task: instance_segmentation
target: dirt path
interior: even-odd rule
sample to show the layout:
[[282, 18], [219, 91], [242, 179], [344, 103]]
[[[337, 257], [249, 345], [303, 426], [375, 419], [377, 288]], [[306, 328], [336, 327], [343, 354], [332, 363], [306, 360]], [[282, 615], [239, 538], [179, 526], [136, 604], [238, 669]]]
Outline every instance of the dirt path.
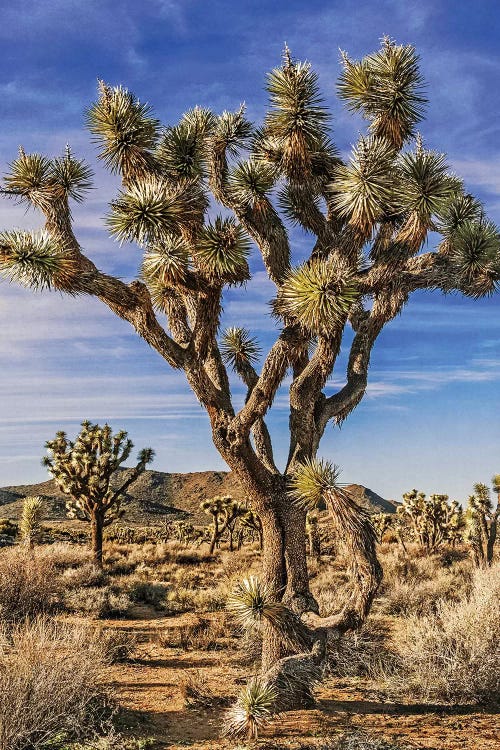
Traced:
[[[134, 735], [155, 737], [159, 748], [173, 750], [189, 747], [194, 750], [225, 749], [234, 748], [234, 743], [220, 739], [224, 710], [217, 700], [236, 695], [251, 670], [238, 662], [239, 657], [234, 648], [217, 651], [194, 651], [168, 647], [169, 636], [193, 622], [193, 616], [159, 617], [145, 606], [134, 611], [135, 618], [124, 621], [104, 621], [103, 626], [133, 634], [138, 641], [133, 660], [109, 667], [109, 679], [122, 709], [121, 728]], [[500, 750], [500, 715], [470, 706], [452, 707], [396, 704], [381, 701], [367, 683], [357, 678], [346, 680], [330, 680], [324, 684], [318, 694], [318, 707], [312, 711], [298, 711], [282, 715], [264, 732], [259, 746], [275, 750], [287, 748], [314, 748], [321, 745], [321, 740], [348, 731], [362, 730], [415, 750]], [[202, 691], [212, 693], [212, 705], [199, 708], [187, 708], [183, 686], [191, 676]]]

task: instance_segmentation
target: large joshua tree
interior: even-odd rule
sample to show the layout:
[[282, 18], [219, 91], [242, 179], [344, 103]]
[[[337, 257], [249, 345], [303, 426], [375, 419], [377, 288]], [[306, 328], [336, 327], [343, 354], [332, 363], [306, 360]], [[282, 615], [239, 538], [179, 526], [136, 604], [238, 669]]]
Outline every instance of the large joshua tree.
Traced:
[[[364, 115], [368, 132], [360, 137], [345, 161], [331, 142], [330, 115], [320, 93], [317, 75], [308, 63], [295, 62], [286, 48], [281, 65], [268, 75], [269, 108], [259, 128], [247, 121], [244, 108], [219, 115], [198, 107], [186, 113], [176, 126], [162, 128], [150, 109], [127, 90], [100, 83], [98, 99], [88, 110], [87, 122], [106, 168], [121, 175], [122, 189], [110, 206], [107, 225], [115, 240], [136, 242], [141, 254], [139, 278], [129, 283], [101, 272], [85, 254], [73, 232], [69, 200], [81, 200], [90, 183], [90, 170], [69, 151], [56, 160], [20, 151], [5, 180], [5, 193], [39, 209], [46, 218], [41, 233], [6, 231], [0, 237], [0, 261], [5, 276], [33, 288], [52, 288], [70, 295], [94, 295], [131, 326], [172, 367], [183, 371], [195, 395], [208, 412], [215, 446], [239, 480], [251, 504], [262, 520], [264, 540], [264, 586], [274, 601], [286, 602], [298, 635], [293, 646], [318, 655], [318, 635], [333, 626], [340, 631], [357, 626], [366, 615], [380, 577], [371, 528], [362, 511], [337, 486], [335, 473], [330, 465], [314, 461], [327, 424], [343, 422], [365, 395], [372, 348], [385, 325], [400, 313], [414, 290], [435, 289], [478, 297], [492, 293], [500, 277], [499, 234], [479, 203], [450, 172], [444, 155], [427, 149], [415, 129], [424, 113], [423, 85], [415, 49], [384, 40], [379, 50], [356, 62], [343, 55], [337, 94], [350, 111]], [[322, 620], [309, 589], [305, 549], [305, 513], [320, 499], [324, 500], [353, 554], [352, 596], [337, 617]], [[247, 330], [233, 328], [218, 336], [224, 289], [243, 286], [250, 276], [248, 258], [253, 241], [276, 292], [272, 308], [281, 329], [259, 368], [259, 345]], [[289, 371], [290, 437], [287, 465], [277, 467], [264, 418]], [[267, 611], [263, 658], [264, 670], [283, 656], [283, 637], [272, 609]], [[344, 385], [334, 393], [328, 383], [348, 327], [354, 332]], [[293, 252], [291, 226], [297, 224], [310, 238], [310, 256], [298, 259]], [[232, 372], [247, 388], [246, 404], [235, 410], [229, 386]], [[440, 233], [441, 240], [434, 249], [422, 249], [430, 231]], [[210, 198], [224, 208], [221, 216], [208, 216]], [[287, 491], [293, 476], [296, 501]]]

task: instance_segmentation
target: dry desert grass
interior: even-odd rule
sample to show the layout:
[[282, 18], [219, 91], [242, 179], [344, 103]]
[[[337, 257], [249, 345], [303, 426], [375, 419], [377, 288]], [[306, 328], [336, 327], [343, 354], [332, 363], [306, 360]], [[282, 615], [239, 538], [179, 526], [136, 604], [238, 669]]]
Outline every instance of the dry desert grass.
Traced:
[[[104, 574], [93, 570], [85, 547], [60, 543], [39, 547], [31, 554], [14, 547], [0, 551], [0, 611], [3, 621], [0, 672], [2, 695], [12, 694], [17, 711], [0, 711], [0, 750], [111, 750], [140, 750], [147, 747], [235, 750], [237, 742], [220, 738], [225, 712], [249, 677], [258, 671], [259, 633], [242, 633], [223, 607], [229, 591], [244, 575], [260, 573], [259, 550], [247, 547], [233, 554], [223, 549], [210, 559], [203, 548], [191, 550], [176, 542], [125, 546], [111, 541], [106, 548]], [[394, 544], [380, 547], [385, 577], [373, 611], [362, 630], [331, 646], [328, 674], [318, 690], [316, 709], [283, 714], [265, 728], [256, 746], [269, 749], [300, 748], [304, 750], [400, 750], [404, 748], [446, 750], [493, 750], [497, 748], [500, 657], [498, 649], [500, 565], [475, 573], [467, 555], [460, 551], [423, 557], [416, 549], [405, 555]], [[324, 612], [333, 612], [340, 604], [348, 567], [340, 554], [311, 564], [312, 587]], [[66, 692], [54, 688], [55, 683], [72, 688]]]

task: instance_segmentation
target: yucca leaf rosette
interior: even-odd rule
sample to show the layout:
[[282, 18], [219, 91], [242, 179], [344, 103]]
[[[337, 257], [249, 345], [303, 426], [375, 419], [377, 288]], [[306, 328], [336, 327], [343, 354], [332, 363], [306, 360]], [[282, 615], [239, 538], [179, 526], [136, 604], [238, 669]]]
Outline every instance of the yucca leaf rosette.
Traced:
[[323, 259], [314, 259], [289, 272], [272, 305], [275, 314], [281, 317], [296, 319], [311, 335], [327, 334], [345, 318], [358, 295], [352, 270], [346, 264]]
[[174, 184], [152, 178], [147, 178], [135, 182], [125, 190], [121, 191], [117, 199], [110, 203], [111, 211], [107, 218], [107, 225], [112, 235], [121, 242], [134, 241], [140, 244], [161, 242], [167, 235], [179, 233], [184, 228], [193, 226], [202, 220], [206, 204], [206, 198], [196, 182], [187, 179]]
[[340, 217], [347, 219], [349, 224], [363, 240], [370, 236], [375, 223], [391, 212], [394, 194], [394, 161], [396, 153], [391, 143], [380, 137], [375, 138], [362, 138], [353, 149], [349, 163], [336, 165], [333, 170], [334, 179], [329, 185], [330, 203]]
[[249, 576], [238, 583], [228, 598], [226, 608], [244, 628], [249, 628], [265, 620], [278, 627], [283, 618], [283, 605], [273, 600], [272, 594], [269, 588], [255, 576]]
[[400, 149], [406, 140], [414, 134], [414, 127], [422, 119], [426, 102], [423, 92], [423, 82], [419, 69], [419, 58], [413, 46], [409, 45], [397, 45], [386, 36], [380, 50], [357, 61], [351, 61], [346, 54], [342, 53], [343, 70], [339, 79], [338, 90], [339, 97], [344, 100], [351, 111], [360, 112], [370, 121], [370, 129], [373, 134], [387, 139], [395, 148]]
[[112, 88], [100, 81], [99, 88], [99, 99], [90, 108], [87, 113], [87, 125], [100, 147], [99, 156], [113, 173], [121, 170], [124, 174], [147, 172], [153, 163], [150, 152], [155, 146], [159, 135], [160, 122], [152, 116], [150, 105], [141, 102], [130, 92], [121, 86]]
[[0, 233], [0, 275], [31, 289], [38, 290], [57, 288], [62, 288], [69, 284], [73, 276], [75, 268], [74, 261], [68, 256], [60, 245], [50, 234], [43, 230], [39, 232], [29, 232], [18, 230], [13, 230]]
[[261, 677], [255, 677], [241, 691], [236, 702], [227, 713], [224, 724], [224, 735], [235, 738], [245, 738], [251, 741], [256, 740], [260, 731], [269, 721], [273, 712], [277, 697], [277, 692], [275, 688], [267, 684]]
[[395, 196], [395, 209], [406, 218], [397, 235], [397, 240], [406, 245], [412, 252], [417, 252], [427, 236], [428, 231], [434, 228], [433, 218], [440, 214], [447, 203], [457, 191], [459, 184], [449, 173], [445, 155], [424, 149], [419, 138], [415, 150], [400, 155], [397, 162], [397, 190]]
[[450, 248], [448, 256], [456, 271], [463, 283], [462, 292], [473, 297], [480, 297], [492, 293], [497, 287], [500, 280], [500, 235], [498, 229], [493, 222], [484, 219], [479, 221], [466, 221], [461, 224], [450, 237]]
[[164, 286], [170, 284], [174, 285], [184, 280], [189, 269], [190, 257], [190, 248], [184, 239], [178, 235], [168, 234], [161, 243], [148, 247], [144, 254], [141, 270], [142, 277], [148, 285], [155, 285], [160, 284]]
[[250, 239], [241, 226], [232, 218], [223, 218], [219, 216], [211, 223], [204, 227], [197, 238], [195, 256], [201, 268], [211, 279], [229, 283], [242, 283], [249, 278], [249, 272], [247, 260], [250, 250]]
[[338, 481], [340, 473], [339, 467], [323, 459], [306, 459], [296, 470], [289, 482], [289, 494], [295, 504], [311, 512], [324, 504], [327, 493], [336, 492], [342, 489]]
[[239, 204], [245, 206], [254, 207], [258, 206], [266, 198], [266, 194], [273, 188], [277, 178], [277, 171], [273, 166], [255, 159], [248, 159], [237, 164], [230, 176], [229, 185], [232, 198]]
[[310, 174], [313, 154], [321, 150], [328, 137], [330, 115], [323, 102], [319, 87], [317, 74], [313, 71], [309, 63], [296, 62], [292, 60], [286, 47], [283, 66], [272, 70], [268, 77], [267, 88], [270, 95], [271, 107], [266, 115], [262, 135], [274, 143], [274, 153], [279, 156], [279, 167], [289, 178], [303, 177]]
[[256, 339], [255, 340], [245, 328], [231, 327], [225, 330], [221, 338], [221, 355], [225, 363], [231, 366], [233, 370], [237, 370], [243, 366], [254, 364], [258, 359], [261, 352], [261, 349]]

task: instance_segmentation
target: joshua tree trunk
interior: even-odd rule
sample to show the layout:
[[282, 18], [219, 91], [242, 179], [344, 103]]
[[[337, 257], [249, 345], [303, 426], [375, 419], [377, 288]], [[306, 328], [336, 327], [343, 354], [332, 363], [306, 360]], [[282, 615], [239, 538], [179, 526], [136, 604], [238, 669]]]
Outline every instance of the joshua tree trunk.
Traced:
[[218, 522], [217, 518], [214, 517], [212, 536], [211, 537], [209, 551], [209, 555], [213, 555], [219, 536]]
[[497, 536], [498, 520], [500, 513], [500, 498], [499, 498], [496, 509], [492, 514], [488, 533], [487, 542], [486, 558], [488, 566], [492, 566], [494, 552], [494, 548]]
[[91, 521], [91, 546], [94, 565], [102, 570], [103, 567], [103, 539], [104, 517], [99, 513], [97, 512], [93, 514]]

